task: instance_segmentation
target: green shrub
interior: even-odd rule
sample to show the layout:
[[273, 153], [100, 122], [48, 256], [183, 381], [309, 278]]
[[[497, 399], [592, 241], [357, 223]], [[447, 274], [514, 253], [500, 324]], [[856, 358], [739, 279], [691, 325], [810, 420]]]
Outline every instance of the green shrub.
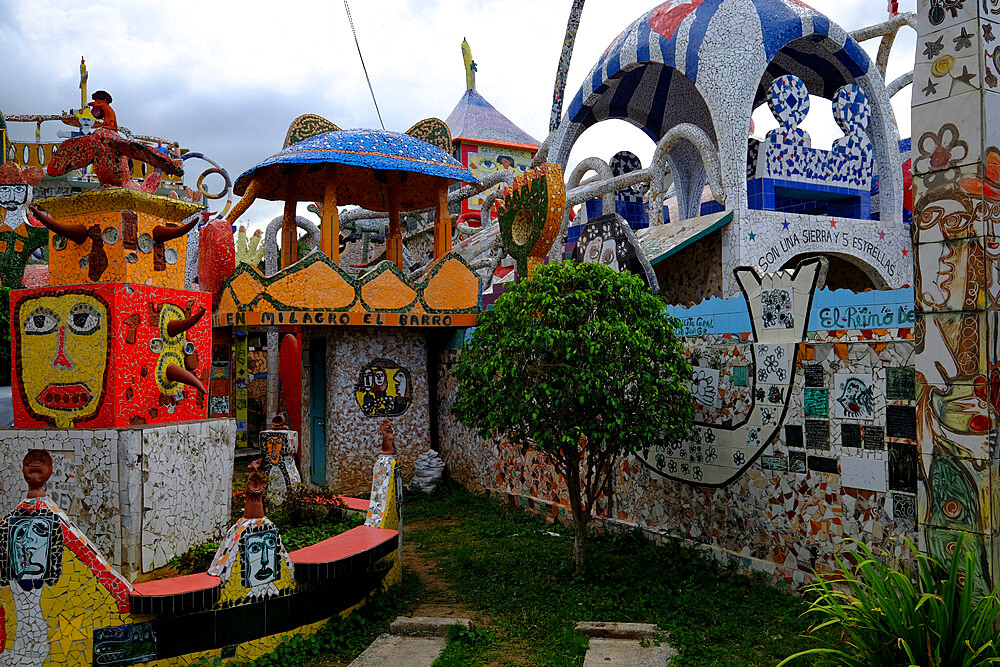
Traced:
[[916, 572], [908, 573], [880, 562], [866, 545], [859, 544], [862, 553], [855, 554], [857, 563], [853, 568], [837, 557], [840, 572], [834, 577], [821, 577], [806, 587], [806, 592], [817, 596], [805, 614], [816, 614], [823, 619], [810, 629], [811, 634], [826, 628], [840, 629], [841, 636], [833, 645], [799, 652], [779, 663], [780, 667], [808, 654], [827, 654], [839, 664], [856, 667], [908, 665], [923, 667], [965, 667], [1000, 662], [997, 646], [997, 630], [1000, 619], [1000, 602], [996, 589], [977, 600], [972, 582], [976, 576], [978, 564], [975, 552], [962, 549], [960, 537], [949, 562], [944, 564], [921, 552], [907, 539], [907, 544], [916, 556]]
[[218, 549], [218, 544], [214, 542], [208, 542], [203, 544], [193, 547], [183, 554], [179, 556], [174, 556], [168, 563], [168, 565], [177, 569], [180, 574], [188, 574], [206, 571], [210, 565]]

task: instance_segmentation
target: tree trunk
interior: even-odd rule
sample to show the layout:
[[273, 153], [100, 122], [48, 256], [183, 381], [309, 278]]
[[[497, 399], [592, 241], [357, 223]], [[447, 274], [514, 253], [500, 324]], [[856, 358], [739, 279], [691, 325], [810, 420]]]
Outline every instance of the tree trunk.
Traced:
[[586, 529], [590, 514], [590, 507], [584, 508], [581, 496], [579, 451], [567, 452], [566, 461], [566, 481], [571, 511], [573, 516], [575, 540], [574, 545], [574, 567], [576, 575], [583, 574], [585, 567], [586, 537]]

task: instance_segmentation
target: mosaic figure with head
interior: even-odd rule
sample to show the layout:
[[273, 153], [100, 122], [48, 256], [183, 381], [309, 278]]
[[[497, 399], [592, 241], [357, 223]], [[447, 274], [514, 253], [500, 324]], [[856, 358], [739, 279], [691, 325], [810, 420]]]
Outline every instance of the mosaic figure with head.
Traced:
[[22, 400], [32, 417], [49, 423], [59, 428], [70, 428], [73, 424], [94, 416], [102, 405], [106, 389], [110, 329], [108, 304], [97, 294], [70, 291], [59, 294], [29, 297], [22, 300], [14, 312], [15, 350], [15, 373]]
[[[54, 512], [45, 505], [28, 504], [20, 506], [0, 521], [0, 585], [11, 585], [15, 582], [25, 591], [40, 589], [45, 584], [55, 583], [61, 574], [62, 558], [62, 534], [60, 524]], [[30, 450], [23, 459], [22, 471], [29, 488], [27, 496], [28, 500], [45, 497], [44, 485], [52, 473], [52, 460], [50, 455], [42, 450]]]

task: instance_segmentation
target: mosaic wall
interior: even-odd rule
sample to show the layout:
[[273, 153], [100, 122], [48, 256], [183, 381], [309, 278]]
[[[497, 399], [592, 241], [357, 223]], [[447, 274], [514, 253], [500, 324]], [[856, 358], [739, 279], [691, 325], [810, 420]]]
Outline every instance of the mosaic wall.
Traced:
[[723, 292], [721, 236], [719, 232], [714, 232], [695, 242], [669, 260], [653, 265], [660, 287], [660, 293], [669, 303], [688, 306], [712, 297], [721, 297]]
[[263, 513], [264, 478], [255, 471], [249, 476], [244, 514], [225, 534], [208, 571], [132, 584], [102, 557], [100, 550], [53, 500], [45, 487], [54, 466], [47, 452], [31, 451], [24, 458], [21, 491], [28, 482], [28, 495], [0, 518], [0, 663], [7, 665], [153, 665], [247, 663], [263, 656], [291, 637], [310, 635], [329, 617], [356, 609], [373, 589], [399, 581], [399, 481], [393, 456], [383, 456], [373, 470], [372, 501], [376, 508], [365, 525], [290, 553], [284, 548], [279, 531]]
[[[908, 289], [856, 294], [814, 291], [811, 283], [785, 273], [760, 279], [763, 284], [750, 291], [750, 309], [744, 299], [712, 300], [691, 309], [678, 309], [686, 353], [693, 367], [692, 393], [697, 405], [698, 437], [675, 447], [649, 446], [620, 462], [614, 481], [614, 497], [599, 500], [596, 512], [611, 524], [640, 527], [655, 535], [680, 534], [710, 549], [718, 558], [737, 557], [744, 566], [769, 573], [773, 579], [799, 585], [814, 569], [829, 570], [850, 537], [901, 556], [901, 536], [917, 539], [918, 469], [916, 405], [920, 390], [914, 369], [912, 296]], [[559, 518], [569, 512], [563, 481], [537, 453], [524, 454], [506, 442], [480, 440], [456, 421], [450, 411], [457, 385], [450, 371], [460, 352], [446, 349], [437, 364], [441, 452], [451, 475], [470, 488], [496, 493]]]
[[[416, 457], [430, 448], [430, 415], [427, 372], [427, 346], [424, 334], [417, 330], [401, 329], [351, 328], [314, 328], [308, 333], [325, 337], [327, 361], [326, 431], [327, 449], [326, 485], [341, 494], [356, 495], [369, 488], [371, 470], [378, 452], [379, 421], [389, 418], [395, 432], [395, 443], [403, 477], [407, 480], [412, 479]], [[311, 381], [309, 363], [303, 363], [303, 424], [310, 423]], [[310, 470], [310, 429], [302, 429], [302, 472]], [[304, 349], [309, 349], [311, 338], [304, 334]]]
[[[218, 420], [119, 430], [0, 430], [0, 507], [13, 507], [21, 498], [23, 490], [20, 463], [28, 449], [46, 449], [53, 458], [53, 474], [48, 483], [49, 496], [86, 533], [109, 562], [129, 578], [164, 564], [169, 558], [207, 540], [215, 539], [228, 522], [235, 425], [232, 421]], [[216, 471], [206, 477], [205, 470]]]

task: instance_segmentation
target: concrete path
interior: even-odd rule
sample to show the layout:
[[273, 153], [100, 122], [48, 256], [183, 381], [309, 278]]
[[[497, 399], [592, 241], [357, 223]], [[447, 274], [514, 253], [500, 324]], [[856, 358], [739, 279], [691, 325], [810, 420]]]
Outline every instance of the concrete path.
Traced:
[[390, 666], [409, 667], [429, 667], [444, 649], [446, 641], [444, 637], [410, 637], [382, 634], [360, 656], [351, 663], [349, 667], [386, 667]]
[[458, 623], [471, 629], [471, 621], [467, 619], [432, 617], [398, 617], [390, 626], [390, 634], [382, 634], [348, 667], [429, 667], [445, 648], [447, 634], [450, 627]]
[[669, 664], [678, 652], [665, 641], [656, 639], [660, 634], [654, 624], [589, 622], [577, 623], [576, 630], [590, 637], [588, 650], [584, 662], [584, 667], [662, 667]]

